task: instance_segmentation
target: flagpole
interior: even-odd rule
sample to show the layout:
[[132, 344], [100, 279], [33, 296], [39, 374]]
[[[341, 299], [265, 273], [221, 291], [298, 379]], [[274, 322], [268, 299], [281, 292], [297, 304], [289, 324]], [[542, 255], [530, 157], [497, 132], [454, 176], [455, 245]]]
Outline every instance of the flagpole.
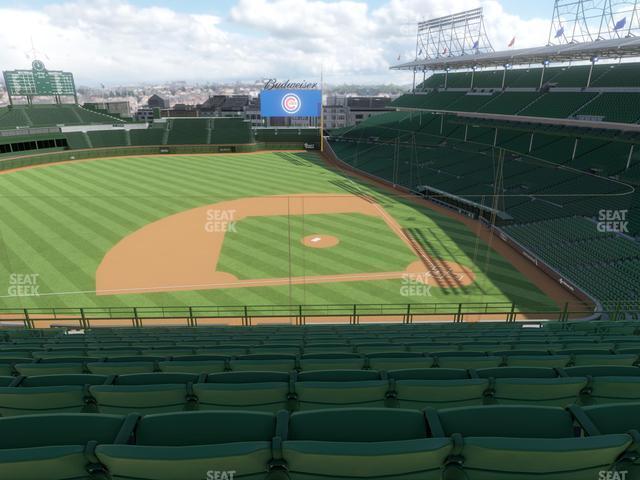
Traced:
[[321, 75], [320, 81], [321, 91], [320, 117], [320, 150], [322, 154], [324, 151], [324, 138], [323, 134], [324, 126], [323, 103], [323, 65], [321, 65], [321, 71], [320, 75]]

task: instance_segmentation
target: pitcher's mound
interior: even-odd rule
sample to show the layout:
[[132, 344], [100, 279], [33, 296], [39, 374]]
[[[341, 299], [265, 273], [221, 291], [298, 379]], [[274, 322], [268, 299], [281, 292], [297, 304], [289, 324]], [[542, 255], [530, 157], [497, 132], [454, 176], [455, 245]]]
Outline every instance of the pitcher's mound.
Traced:
[[335, 246], [339, 243], [339, 239], [333, 236], [320, 234], [313, 234], [315, 235], [310, 235], [303, 238], [302, 242], [305, 246], [315, 248], [327, 248]]

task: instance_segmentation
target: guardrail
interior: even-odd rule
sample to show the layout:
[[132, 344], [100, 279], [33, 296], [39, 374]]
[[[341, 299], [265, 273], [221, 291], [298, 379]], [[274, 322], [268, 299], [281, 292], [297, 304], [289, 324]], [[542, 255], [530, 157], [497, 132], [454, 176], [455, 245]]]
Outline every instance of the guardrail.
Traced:
[[[451, 322], [455, 323], [492, 321], [519, 322], [547, 320], [564, 322], [589, 316], [594, 319], [593, 313], [583, 304], [566, 304], [561, 307], [522, 305], [506, 302], [471, 303], [355, 304], [300, 305], [245, 305], [223, 306], [170, 306], [148, 307], [68, 307], [0, 309], [0, 324], [7, 326], [21, 325], [28, 329], [52, 325], [82, 328], [117, 325], [139, 327], [154, 325], [185, 324], [189, 326], [197, 326], [201, 324], [235, 324], [247, 326], [263, 323], [283, 323], [298, 325], [336, 323], [341, 324], [395, 323]], [[619, 318], [639, 317], [640, 308], [628, 309], [629, 304], [611, 305], [609, 311], [596, 312], [595, 317]]]

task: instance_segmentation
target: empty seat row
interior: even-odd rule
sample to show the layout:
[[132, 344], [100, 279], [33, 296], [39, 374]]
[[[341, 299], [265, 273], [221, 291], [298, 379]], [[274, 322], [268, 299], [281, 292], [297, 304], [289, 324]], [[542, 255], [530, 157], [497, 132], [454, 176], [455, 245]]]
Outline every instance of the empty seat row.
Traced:
[[205, 478], [228, 478], [282, 480], [372, 479], [399, 480], [492, 480], [499, 479], [530, 480], [548, 477], [557, 480], [579, 480], [602, 478], [608, 472], [626, 472], [637, 479], [640, 404], [631, 404], [621, 409], [605, 407], [570, 408], [505, 406], [455, 408], [442, 410], [380, 409], [348, 409], [269, 414], [256, 412], [187, 412], [142, 416], [92, 415], [65, 414], [0, 419], [0, 478], [27, 480], [38, 478], [60, 480], [93, 478], [175, 480], [201, 480]]
[[484, 368], [504, 366], [522, 366], [558, 368], [591, 365], [607, 365], [630, 366], [638, 363], [638, 354], [575, 353], [562, 355], [554, 355], [531, 351], [523, 351], [516, 354], [496, 355], [487, 355], [480, 352], [442, 352], [431, 355], [408, 352], [373, 353], [368, 355], [350, 354], [321, 354], [297, 355], [282, 353], [237, 356], [209, 355], [190, 355], [170, 357], [138, 356], [118, 356], [103, 358], [70, 357], [66, 356], [33, 359], [12, 357], [0, 358], [0, 375], [27, 375], [89, 373], [111, 375], [131, 373], [148, 373], [156, 371], [192, 373], [206, 373], [228, 371], [300, 371], [334, 369], [370, 369], [385, 370], [415, 368]]
[[449, 369], [422, 369], [389, 371], [345, 370], [315, 371], [289, 374], [282, 372], [231, 372], [202, 375], [179, 373], [132, 374], [118, 376], [90, 375], [50, 375], [12, 378], [0, 376], [0, 416], [10, 416], [60, 412], [99, 413], [154, 413], [189, 410], [242, 410], [274, 412], [281, 409], [296, 410], [359, 407], [420, 408], [428, 406], [436, 408], [471, 405], [524, 404], [563, 406], [574, 403], [585, 405], [640, 401], [640, 369], [636, 367], [615, 367], [593, 366], [562, 370], [531, 367], [507, 367], [475, 370]]

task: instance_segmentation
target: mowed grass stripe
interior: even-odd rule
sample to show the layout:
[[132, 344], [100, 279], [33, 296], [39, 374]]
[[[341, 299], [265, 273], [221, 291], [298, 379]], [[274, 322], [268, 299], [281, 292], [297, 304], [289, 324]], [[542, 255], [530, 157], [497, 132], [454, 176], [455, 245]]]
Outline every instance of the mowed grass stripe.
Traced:
[[[315, 154], [255, 155], [156, 157], [124, 158], [63, 165], [39, 169], [36, 178], [51, 168], [61, 168], [55, 174], [57, 186], [48, 185], [51, 195], [60, 197], [55, 207], [46, 211], [55, 215], [57, 209], [64, 213], [62, 218], [71, 228], [95, 236], [92, 228], [83, 227], [85, 218], [75, 215], [74, 201], [81, 202], [90, 212], [102, 207], [100, 216], [117, 214], [143, 226], [159, 216], [229, 199], [265, 195], [283, 195], [301, 193], [334, 193], [342, 196], [348, 192], [331, 181], [344, 182], [345, 176], [327, 169]], [[238, 290], [218, 290], [98, 297], [94, 295], [66, 298], [65, 302], [87, 304], [86, 298], [102, 305], [114, 304], [115, 299], [130, 305], [159, 305], [177, 302], [231, 304], [258, 303], [288, 303], [290, 291], [295, 299], [312, 299], [328, 303], [425, 301], [421, 299], [407, 298], [399, 293], [401, 281], [373, 281], [351, 283], [254, 288]], [[505, 300], [522, 297], [525, 301], [543, 303], [549, 301], [510, 265], [493, 252], [489, 252], [487, 274], [483, 274], [486, 244], [479, 242], [474, 270], [479, 271], [477, 284], [461, 289], [433, 289], [433, 300], [459, 301]], [[411, 205], [408, 201], [380, 193], [387, 210], [404, 226], [433, 230], [433, 250], [441, 257], [472, 264], [476, 243], [473, 233], [463, 225], [431, 211]], [[369, 237], [377, 231], [365, 222], [353, 221], [334, 226], [346, 241], [363, 241], [357, 232], [364, 230]], [[307, 248], [292, 244], [292, 268], [294, 274], [316, 268]], [[31, 186], [31, 175], [38, 170], [25, 170], [0, 177], [0, 201], [3, 207], [8, 204], [3, 197], [13, 175], [21, 175]], [[370, 264], [380, 256], [372, 242], [368, 242], [364, 250], [360, 247], [357, 257]], [[10, 232], [11, 258], [22, 257], [26, 251]], [[311, 227], [323, 228], [324, 224], [303, 226], [292, 219], [292, 236], [308, 233]], [[43, 272], [50, 268], [32, 252], [33, 265], [41, 265]], [[21, 188], [9, 191], [26, 196], [37, 190]], [[380, 250], [387, 250], [394, 242], [381, 238]], [[286, 157], [306, 162], [313, 166], [299, 166], [289, 161]], [[378, 194], [377, 189], [364, 186], [360, 191]], [[282, 244], [276, 246], [277, 257], [264, 257], [276, 261], [282, 250]], [[66, 182], [68, 176], [74, 191], [70, 194], [68, 185], [58, 185]], [[400, 257], [394, 250], [386, 260]], [[259, 267], [269, 271], [269, 264], [263, 262]], [[51, 227], [43, 227], [41, 235], [51, 231]], [[253, 257], [259, 257], [254, 250], [248, 250]], [[52, 256], [61, 252], [49, 251]], [[73, 192], [82, 192], [74, 198]], [[15, 223], [10, 217], [6, 222]]]

